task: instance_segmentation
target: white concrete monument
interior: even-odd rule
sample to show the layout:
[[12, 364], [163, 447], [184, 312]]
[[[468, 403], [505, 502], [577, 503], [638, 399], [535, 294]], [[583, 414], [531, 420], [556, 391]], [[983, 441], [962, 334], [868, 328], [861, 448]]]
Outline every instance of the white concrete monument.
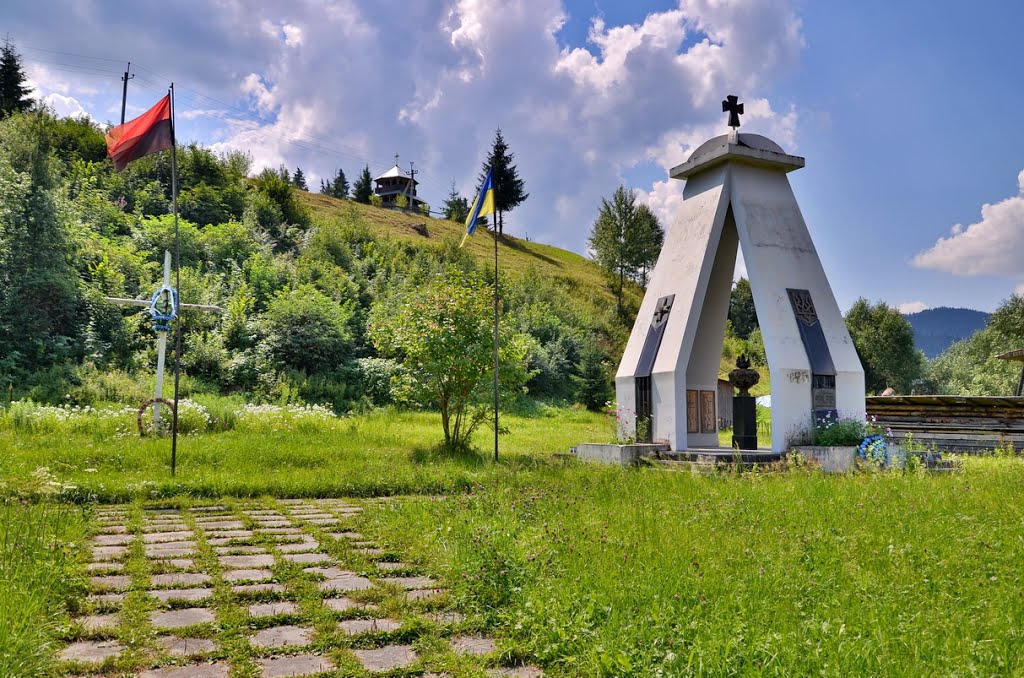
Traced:
[[786, 154], [778, 144], [760, 135], [737, 133], [742, 105], [731, 95], [722, 105], [730, 114], [731, 133], [710, 139], [694, 151], [686, 162], [669, 171], [672, 178], [686, 180], [683, 204], [670, 227], [615, 378], [621, 437], [667, 442], [673, 450], [718, 448], [717, 382], [737, 249], [741, 247], [763, 337], [771, 381], [772, 451], [785, 451], [793, 438], [827, 413], [863, 418], [865, 410], [864, 372], [786, 175], [804, 166], [804, 158]]

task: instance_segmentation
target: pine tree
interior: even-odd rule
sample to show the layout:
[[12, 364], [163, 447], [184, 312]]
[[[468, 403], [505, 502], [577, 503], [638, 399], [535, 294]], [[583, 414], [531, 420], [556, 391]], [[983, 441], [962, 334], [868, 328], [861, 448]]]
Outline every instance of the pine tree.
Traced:
[[25, 85], [26, 78], [20, 62], [20, 57], [9, 42], [5, 42], [4, 46], [0, 49], [0, 120], [15, 112], [26, 112], [32, 107], [32, 101], [29, 97], [31, 89]]
[[369, 204], [372, 193], [372, 188], [371, 184], [372, 180], [368, 166], [365, 166], [353, 186], [352, 194], [354, 201], [365, 204]]
[[489, 169], [493, 168], [494, 173], [493, 177], [495, 186], [495, 207], [498, 212], [498, 233], [503, 234], [503, 213], [511, 211], [528, 198], [528, 194], [524, 192], [524, 182], [518, 175], [517, 168], [512, 162], [514, 158], [514, 154], [508, 152], [508, 147], [499, 128], [497, 131], [490, 155], [484, 165], [478, 184], [477, 191], [486, 178]]
[[83, 329], [80, 323], [82, 306], [78, 278], [71, 262], [73, 247], [67, 216], [61, 213], [58, 170], [52, 154], [52, 122], [44, 112], [9, 118], [0, 123], [0, 373], [14, 374], [36, 371], [60, 364], [81, 354]]
[[293, 175], [292, 176], [291, 181], [295, 187], [308, 192], [308, 186], [304, 176], [304, 174], [300, 167], [297, 167]]
[[446, 219], [460, 223], [465, 221], [469, 213], [469, 207], [468, 200], [457, 192], [454, 179], [451, 185], [451, 190], [447, 198], [444, 203], [443, 210]]
[[343, 199], [347, 199], [349, 196], [349, 191], [350, 187], [346, 177], [342, 169], [339, 168], [335, 177], [330, 186], [331, 190], [330, 195], [336, 198]]

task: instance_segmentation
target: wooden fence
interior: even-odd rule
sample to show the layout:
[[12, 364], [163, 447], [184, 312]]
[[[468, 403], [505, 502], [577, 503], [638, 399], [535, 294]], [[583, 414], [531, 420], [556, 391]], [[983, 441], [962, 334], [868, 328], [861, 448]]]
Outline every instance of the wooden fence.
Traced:
[[1016, 450], [1024, 449], [1024, 397], [926, 396], [876, 396], [867, 398], [867, 415], [874, 418], [879, 426], [889, 429], [897, 440], [901, 440], [910, 432], [915, 440], [927, 446], [947, 451], [978, 452], [1012, 444]]

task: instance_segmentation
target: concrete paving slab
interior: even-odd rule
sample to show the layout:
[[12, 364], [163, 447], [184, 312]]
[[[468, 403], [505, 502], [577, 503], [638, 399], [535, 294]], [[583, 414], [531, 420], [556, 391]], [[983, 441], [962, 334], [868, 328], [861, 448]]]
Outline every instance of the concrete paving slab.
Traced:
[[212, 652], [216, 647], [214, 641], [206, 638], [182, 638], [174, 636], [162, 636], [157, 638], [156, 643], [163, 651], [173, 656], [192, 656]]
[[163, 628], [178, 628], [206, 623], [211, 623], [216, 620], [212, 609], [199, 607], [165, 611], [154, 611], [150, 613], [150, 620], [153, 626]]
[[301, 654], [293, 656], [259, 660], [262, 678], [281, 678], [295, 676], [302, 676], [330, 671], [334, 669], [334, 663], [328, 658], [311, 654]]
[[388, 645], [383, 647], [374, 649], [356, 649], [352, 651], [366, 670], [375, 672], [386, 671], [396, 668], [409, 666], [417, 661], [417, 656], [411, 645]]
[[164, 574], [151, 575], [150, 580], [151, 586], [159, 587], [188, 586], [199, 586], [205, 584], [211, 583], [212, 580], [209, 575], [201, 573], [168, 573]]
[[80, 641], [71, 644], [62, 650], [59, 655], [61, 661], [74, 661], [94, 663], [102, 662], [109, 658], [117, 655], [124, 650], [124, 646], [115, 641]]
[[249, 569], [269, 567], [275, 565], [275, 560], [273, 556], [268, 554], [251, 554], [249, 555], [225, 555], [219, 557], [219, 561], [222, 566], [226, 568], [239, 569]]
[[401, 626], [401, 622], [391, 619], [352, 619], [343, 621], [338, 624], [342, 631], [349, 635], [356, 635], [366, 633], [373, 633], [390, 632], [398, 630]]
[[303, 646], [312, 643], [314, 629], [290, 625], [283, 625], [263, 629], [254, 633], [250, 640], [253, 645], [264, 648], [278, 648], [292, 646]]
[[299, 607], [296, 603], [289, 601], [278, 601], [280, 602], [260, 603], [249, 605], [247, 609], [250, 616], [256, 618], [290, 614], [297, 614], [301, 611]]
[[273, 575], [272, 571], [265, 569], [237, 569], [233, 570], [227, 570], [223, 572], [223, 577], [229, 581], [261, 581], [271, 579]]
[[225, 661], [212, 664], [194, 664], [178, 667], [164, 667], [145, 671], [139, 674], [139, 678], [228, 678], [230, 674], [230, 667]]
[[277, 583], [257, 583], [255, 584], [245, 584], [232, 586], [232, 591], [237, 594], [243, 595], [265, 593], [283, 593], [287, 590], [284, 585]]

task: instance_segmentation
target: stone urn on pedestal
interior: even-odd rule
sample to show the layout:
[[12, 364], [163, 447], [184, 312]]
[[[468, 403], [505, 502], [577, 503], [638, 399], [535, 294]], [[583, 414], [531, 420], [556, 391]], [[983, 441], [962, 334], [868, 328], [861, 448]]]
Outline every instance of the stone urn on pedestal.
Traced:
[[757, 441], [756, 400], [748, 391], [759, 382], [760, 376], [758, 372], [750, 367], [750, 363], [745, 355], [740, 355], [736, 362], [736, 368], [729, 373], [729, 383], [739, 391], [733, 398], [733, 430], [732, 447], [741, 450], [756, 450], [758, 446]]

